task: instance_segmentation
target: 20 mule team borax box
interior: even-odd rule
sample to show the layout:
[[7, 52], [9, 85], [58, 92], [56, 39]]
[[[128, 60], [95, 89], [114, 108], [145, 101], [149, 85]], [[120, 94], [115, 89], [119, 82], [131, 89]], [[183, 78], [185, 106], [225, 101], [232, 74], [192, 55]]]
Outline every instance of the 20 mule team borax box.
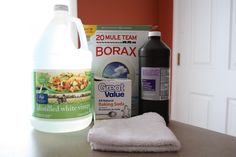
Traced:
[[97, 25], [84, 25], [89, 47], [93, 54], [93, 63], [92, 68], [95, 77], [106, 78], [127, 78], [132, 80], [132, 96], [131, 115], [138, 115], [138, 103], [139, 89], [138, 85], [139, 71], [139, 66], [138, 57], [139, 59], [138, 51], [141, 46], [147, 41], [148, 37], [148, 33], [152, 26], [141, 25], [137, 26], [119, 26]]

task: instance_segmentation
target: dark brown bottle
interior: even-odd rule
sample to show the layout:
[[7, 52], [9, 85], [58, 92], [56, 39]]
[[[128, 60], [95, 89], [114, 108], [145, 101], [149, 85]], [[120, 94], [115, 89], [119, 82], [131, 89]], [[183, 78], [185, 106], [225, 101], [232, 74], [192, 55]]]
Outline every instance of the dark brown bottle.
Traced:
[[160, 114], [165, 120], [168, 125], [169, 121], [169, 73], [170, 51], [167, 47], [161, 40], [161, 33], [158, 31], [149, 32], [149, 38], [147, 42], [139, 49], [139, 70], [140, 74], [139, 79], [139, 85], [140, 89], [139, 98], [140, 96], [139, 103], [139, 110], [140, 114], [147, 112], [156, 112]]

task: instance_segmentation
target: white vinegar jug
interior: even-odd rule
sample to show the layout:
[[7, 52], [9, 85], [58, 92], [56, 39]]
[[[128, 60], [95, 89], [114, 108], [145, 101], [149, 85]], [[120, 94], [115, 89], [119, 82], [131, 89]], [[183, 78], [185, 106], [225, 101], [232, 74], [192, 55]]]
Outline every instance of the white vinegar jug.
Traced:
[[[33, 95], [34, 95], [33, 102], [33, 111], [31, 123], [36, 130], [55, 133], [77, 131], [85, 128], [91, 123], [92, 119], [91, 93], [93, 76], [91, 71], [92, 59], [92, 54], [88, 49], [86, 37], [82, 23], [80, 19], [71, 17], [68, 14], [68, 5], [55, 5], [54, 9], [55, 11], [55, 16], [48, 25], [39, 42], [36, 48], [34, 56]], [[78, 49], [74, 46], [71, 36], [70, 29], [71, 23], [76, 24], [79, 35], [80, 43], [80, 48]]]

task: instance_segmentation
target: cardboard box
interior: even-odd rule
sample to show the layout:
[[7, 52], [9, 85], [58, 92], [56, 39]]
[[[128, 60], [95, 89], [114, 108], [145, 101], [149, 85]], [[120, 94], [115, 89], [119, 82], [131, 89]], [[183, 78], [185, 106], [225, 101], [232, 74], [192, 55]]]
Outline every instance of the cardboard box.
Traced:
[[122, 118], [126, 118], [131, 117], [131, 88], [131, 80], [127, 79], [113, 79], [99, 78], [95, 78], [94, 82], [95, 108], [95, 119], [103, 119]]
[[94, 73], [95, 77], [114, 78], [127, 78], [132, 80], [132, 115], [138, 115], [139, 85], [139, 63], [138, 59], [139, 59], [138, 51], [141, 46], [148, 40], [148, 31], [152, 28], [149, 26], [112, 26], [90, 25], [84, 25], [89, 47], [93, 54], [93, 64], [92, 69]]

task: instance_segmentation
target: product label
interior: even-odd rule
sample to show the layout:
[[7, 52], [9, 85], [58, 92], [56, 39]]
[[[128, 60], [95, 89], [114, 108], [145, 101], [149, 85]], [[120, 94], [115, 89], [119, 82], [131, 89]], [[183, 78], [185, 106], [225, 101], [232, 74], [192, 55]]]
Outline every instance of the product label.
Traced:
[[73, 70], [68, 71], [62, 70], [63, 71], [53, 70], [39, 70], [34, 72], [34, 109], [33, 116], [40, 118], [53, 119], [57, 119], [74, 118], [87, 115], [87, 114], [91, 113], [91, 89], [92, 85], [91, 84], [92, 74], [90, 70]]
[[104, 78], [100, 79], [96, 79], [94, 84], [95, 84], [94, 88], [96, 97], [95, 98], [95, 107], [96, 119], [102, 119], [121, 118], [126, 118], [131, 117], [132, 112], [131, 111], [132, 107], [131, 106], [131, 80], [127, 79], [109, 79]]
[[165, 68], [147, 67], [142, 67], [141, 70], [141, 98], [145, 100], [168, 100], [169, 98], [169, 68]]

